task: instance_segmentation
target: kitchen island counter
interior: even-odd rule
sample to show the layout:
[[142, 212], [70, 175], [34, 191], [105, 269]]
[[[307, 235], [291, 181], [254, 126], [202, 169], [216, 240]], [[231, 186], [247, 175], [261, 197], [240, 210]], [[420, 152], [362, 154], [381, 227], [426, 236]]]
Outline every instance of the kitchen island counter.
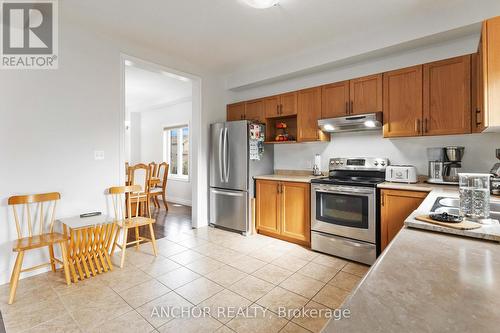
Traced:
[[350, 309], [351, 317], [336, 321], [332, 319], [325, 328], [323, 332], [443, 332], [447, 331], [460, 332], [497, 332], [500, 325], [500, 317], [497, 312], [500, 307], [500, 247], [497, 243], [419, 230], [404, 228], [396, 237], [373, 266], [349, 299], [342, 305], [342, 309]]

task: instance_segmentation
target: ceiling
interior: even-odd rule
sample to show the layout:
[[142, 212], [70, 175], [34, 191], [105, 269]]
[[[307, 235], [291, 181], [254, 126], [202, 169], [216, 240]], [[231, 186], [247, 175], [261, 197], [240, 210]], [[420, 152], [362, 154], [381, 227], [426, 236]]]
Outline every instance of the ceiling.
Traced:
[[243, 4], [241, 0], [151, 0], [147, 1], [127, 0], [66, 0], [61, 3], [64, 15], [136, 42], [145, 44], [213, 71], [228, 73], [270, 62], [279, 58], [327, 45], [338, 48], [349, 43], [358, 44], [393, 35], [391, 42], [402, 42], [478, 22], [485, 18], [500, 14], [500, 1], [496, 0], [296, 0], [281, 0], [280, 5], [267, 9], [255, 9]]
[[125, 99], [126, 109], [131, 112], [135, 112], [149, 110], [156, 107], [189, 99], [192, 95], [192, 85], [191, 81], [183, 81], [161, 72], [155, 72], [134, 66], [125, 66]]

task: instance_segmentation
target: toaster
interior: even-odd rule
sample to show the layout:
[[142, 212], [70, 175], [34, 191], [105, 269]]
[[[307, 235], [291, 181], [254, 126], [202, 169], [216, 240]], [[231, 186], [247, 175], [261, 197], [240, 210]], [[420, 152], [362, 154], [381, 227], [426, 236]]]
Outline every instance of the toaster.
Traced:
[[417, 171], [415, 166], [407, 165], [391, 165], [386, 167], [386, 173], [385, 180], [390, 182], [411, 183], [418, 183], [417, 176]]

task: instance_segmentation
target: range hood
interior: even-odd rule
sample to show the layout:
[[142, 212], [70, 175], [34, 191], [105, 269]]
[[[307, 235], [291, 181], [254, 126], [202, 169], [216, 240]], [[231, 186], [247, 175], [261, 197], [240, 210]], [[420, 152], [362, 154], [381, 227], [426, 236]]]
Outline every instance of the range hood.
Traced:
[[322, 131], [331, 133], [342, 132], [368, 131], [373, 130], [379, 130], [382, 128], [383, 116], [382, 112], [377, 112], [375, 113], [370, 113], [361, 115], [357, 115], [318, 120], [318, 125]]

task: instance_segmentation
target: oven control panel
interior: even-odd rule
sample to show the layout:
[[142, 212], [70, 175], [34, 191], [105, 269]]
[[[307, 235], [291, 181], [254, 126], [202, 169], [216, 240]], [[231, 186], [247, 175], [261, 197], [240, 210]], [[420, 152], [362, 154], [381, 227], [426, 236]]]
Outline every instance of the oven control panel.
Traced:
[[372, 170], [383, 171], [389, 164], [389, 160], [386, 158], [371, 158], [362, 157], [358, 158], [334, 158], [330, 159], [329, 170]]

